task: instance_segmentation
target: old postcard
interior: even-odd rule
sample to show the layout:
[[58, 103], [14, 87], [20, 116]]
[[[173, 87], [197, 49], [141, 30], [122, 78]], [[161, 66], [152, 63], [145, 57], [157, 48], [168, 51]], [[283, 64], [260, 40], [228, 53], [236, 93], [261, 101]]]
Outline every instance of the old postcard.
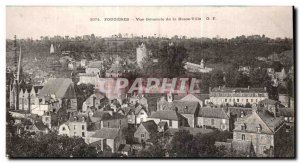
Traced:
[[246, 7], [200, 7], [145, 7], [141, 6], [129, 7], [22, 6], [6, 6], [6, 154], [8, 158], [179, 158], [271, 158], [295, 158], [295, 73], [293, 26], [293, 7], [268, 6]]

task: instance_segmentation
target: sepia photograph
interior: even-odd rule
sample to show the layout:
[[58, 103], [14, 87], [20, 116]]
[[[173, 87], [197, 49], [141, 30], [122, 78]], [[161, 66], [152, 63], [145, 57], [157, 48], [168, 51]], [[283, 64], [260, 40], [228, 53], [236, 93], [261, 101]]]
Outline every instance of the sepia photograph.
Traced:
[[215, 159], [296, 159], [295, 101], [296, 97], [295, 70], [295, 53], [294, 24], [295, 10], [293, 6], [124, 6], [12, 6], [6, 6], [5, 66], [6, 70], [5, 81], [6, 97], [6, 137], [5, 152], [7, 159], [46, 158], [89, 158], [98, 159], [105, 158], [174, 159], [178, 158]]

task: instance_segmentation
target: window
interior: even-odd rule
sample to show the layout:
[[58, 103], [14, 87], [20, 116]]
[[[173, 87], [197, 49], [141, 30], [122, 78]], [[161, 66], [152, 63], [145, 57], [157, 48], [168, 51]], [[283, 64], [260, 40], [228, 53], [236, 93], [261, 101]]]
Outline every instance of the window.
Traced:
[[85, 128], [84, 124], [83, 126], [82, 124], [82, 130], [86, 129]]
[[253, 99], [251, 99], [251, 102], [253, 102]]
[[246, 129], [246, 125], [244, 124], [242, 125], [241, 126], [241, 130], [245, 130]]
[[211, 125], [214, 125], [214, 119], [211, 119]]
[[64, 132], [66, 130], [64, 126], [62, 129]]
[[108, 123], [110, 122], [107, 122], [107, 126], [108, 128], [110, 124]]
[[246, 102], [248, 102], [248, 99], [246, 99]]
[[261, 127], [257, 127], [257, 132], [260, 133], [261, 131]]
[[76, 130], [76, 125], [74, 125], [74, 130]]
[[74, 136], [78, 135], [76, 134], [78, 133], [74, 132]]
[[226, 123], [226, 119], [222, 119], [222, 123], [225, 124]]
[[85, 132], [82, 132], [82, 137], [85, 137]]
[[227, 99], [225, 99], [225, 102], [227, 102]]
[[239, 102], [239, 99], [237, 99], [237, 102]]
[[119, 120], [119, 124], [121, 127], [122, 122], [123, 121]]
[[172, 127], [172, 120], [169, 120], [169, 126]]
[[143, 122], [143, 118], [140, 118], [140, 122]]
[[242, 134], [242, 140], [245, 140], [245, 136], [246, 135]]
[[146, 136], [143, 134], [141, 134], [141, 137], [144, 138]]

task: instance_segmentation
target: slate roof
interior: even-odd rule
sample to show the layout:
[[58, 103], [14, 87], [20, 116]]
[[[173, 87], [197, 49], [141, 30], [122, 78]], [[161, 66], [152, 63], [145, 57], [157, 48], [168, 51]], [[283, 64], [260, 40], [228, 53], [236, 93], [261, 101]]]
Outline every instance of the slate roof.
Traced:
[[152, 120], [149, 121], [143, 122], [140, 124], [145, 127], [144, 128], [150, 133], [155, 132], [157, 131], [157, 127], [156, 123]]
[[176, 111], [172, 110], [163, 110], [161, 111], [160, 111], [152, 113], [153, 114], [148, 117], [150, 118], [154, 118], [166, 120], [174, 120], [178, 121], [179, 120], [179, 116], [180, 116]]
[[203, 107], [202, 109], [201, 107], [198, 115], [198, 117], [213, 118], [228, 119], [229, 119], [229, 117], [226, 113], [223, 108], [219, 108], [207, 107]]
[[92, 105], [93, 103], [93, 99], [95, 96], [95, 100], [101, 100], [105, 98], [105, 96], [101, 93], [95, 93], [93, 94], [87, 98], [84, 102], [88, 105]]
[[141, 105], [138, 105], [135, 109], [134, 111], [136, 116], [141, 110], [145, 110], [146, 114], [147, 112], [147, 111], [145, 107]]
[[38, 122], [34, 123], [34, 127], [35, 125], [37, 129], [41, 131], [43, 131], [49, 128], [45, 125], [44, 125], [42, 121], [36, 121]]
[[120, 110], [124, 112], [124, 115], [128, 115], [133, 109], [134, 111], [134, 108], [129, 106], [130, 107], [127, 107], [119, 108], [117, 112], [121, 111]]
[[75, 115], [70, 115], [69, 120], [71, 122], [82, 122], [84, 119], [85, 122], [89, 122], [90, 120], [90, 119], [87, 115], [77, 114]]
[[294, 117], [295, 116], [294, 111], [294, 109], [290, 108], [280, 108], [279, 110], [278, 108], [279, 116], [288, 117]]
[[166, 123], [168, 122], [162, 121], [160, 121], [158, 124], [158, 126], [163, 127], [168, 124]]
[[67, 78], [50, 78], [41, 90], [39, 94], [39, 96], [47, 96], [50, 94], [56, 94], [54, 95], [58, 98], [67, 98], [71, 99], [72, 98], [76, 98], [76, 93], [74, 87], [74, 85], [71, 79]]
[[94, 142], [93, 142], [89, 144], [90, 146], [95, 147], [101, 147], [101, 140], [99, 140]]
[[121, 119], [125, 118], [127, 117], [119, 113], [115, 112], [111, 113], [113, 114], [111, 116], [110, 113], [107, 111], [101, 111], [99, 110], [94, 112], [92, 117], [90, 117], [93, 122], [101, 120], [106, 120]]
[[95, 135], [94, 133], [91, 137], [98, 138], [110, 139], [114, 139], [118, 136], [120, 129], [116, 128], [102, 128], [99, 130], [95, 131]]
[[[253, 133], [257, 133], [257, 127], [260, 127], [261, 129], [261, 133], [272, 134], [276, 131], [277, 127], [281, 126], [284, 122], [284, 118], [282, 117], [275, 117], [265, 110], [262, 110], [254, 112], [253, 110], [252, 114], [250, 114], [242, 118], [238, 119], [239, 120], [235, 122], [235, 127], [234, 131], [240, 131]], [[245, 130], [241, 130], [241, 125], [246, 125], [246, 129]]]
[[173, 101], [170, 108], [168, 109], [176, 110], [176, 108], [178, 109], [178, 113], [183, 114], [195, 114], [198, 107], [200, 106], [198, 102], [194, 101], [186, 101], [176, 100], [178, 101]]
[[229, 107], [227, 108], [223, 108], [226, 110], [224, 111], [229, 110], [231, 116], [232, 115], [236, 115], [237, 117], [241, 117], [241, 114], [243, 110], [244, 116], [251, 114], [252, 114], [252, 108], [235, 107]]

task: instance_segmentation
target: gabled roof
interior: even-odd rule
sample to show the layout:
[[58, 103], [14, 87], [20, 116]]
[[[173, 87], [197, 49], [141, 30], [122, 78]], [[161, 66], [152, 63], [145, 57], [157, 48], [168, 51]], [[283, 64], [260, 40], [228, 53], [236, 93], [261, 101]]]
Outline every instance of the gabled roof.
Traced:
[[120, 129], [116, 128], [102, 128], [99, 130], [95, 131], [95, 135], [94, 133], [91, 137], [98, 138], [111, 139], [115, 139], [118, 135], [120, 131]]
[[139, 105], [135, 108], [134, 113], [135, 111], [135, 115], [139, 114], [141, 110], [144, 110], [147, 114], [147, 112], [146, 108], [142, 105]]
[[157, 127], [156, 123], [152, 120], [149, 121], [143, 122], [142, 121], [141, 125], [144, 126], [145, 129], [150, 133], [156, 132], [157, 131]]
[[202, 109], [201, 107], [198, 115], [198, 117], [213, 118], [228, 119], [229, 119], [229, 117], [226, 113], [223, 108], [219, 108], [207, 107], [203, 107]]
[[198, 107], [200, 106], [198, 102], [194, 101], [186, 101], [176, 100], [172, 102], [171, 107], [170, 109], [174, 110], [178, 109], [178, 113], [183, 114], [195, 114]]
[[44, 125], [42, 121], [38, 121], [34, 123], [34, 125], [38, 130], [43, 131], [49, 128], [45, 125]]
[[39, 94], [39, 96], [48, 96], [49, 94], [53, 94], [58, 98], [76, 98], [76, 93], [74, 87], [74, 85], [71, 79], [67, 78], [50, 78], [41, 90]]
[[[273, 116], [265, 110], [261, 110], [259, 111], [253, 111], [252, 114], [250, 114], [242, 118], [238, 119], [239, 120], [235, 122], [235, 127], [234, 131], [240, 131], [254, 133], [252, 132], [257, 133], [257, 127], [261, 128], [261, 133], [272, 134], [276, 131], [277, 127], [279, 127], [284, 121], [282, 117], [275, 117]], [[241, 125], [246, 125], [246, 129], [245, 130], [241, 130]]]
[[187, 95], [181, 99], [179, 100], [184, 101], [193, 101], [198, 102], [199, 100], [202, 101], [194, 95], [193, 94], [189, 94]]
[[129, 106], [130, 107], [127, 107], [119, 108], [117, 112], [123, 111], [122, 112], [125, 114], [123, 115], [127, 115], [133, 110], [135, 109], [133, 108]]
[[177, 120], [175, 121], [179, 120], [179, 116], [180, 116], [176, 111], [172, 110], [163, 110], [161, 111], [160, 111], [152, 113], [153, 114], [148, 117], [150, 118], [154, 118], [166, 120]]

